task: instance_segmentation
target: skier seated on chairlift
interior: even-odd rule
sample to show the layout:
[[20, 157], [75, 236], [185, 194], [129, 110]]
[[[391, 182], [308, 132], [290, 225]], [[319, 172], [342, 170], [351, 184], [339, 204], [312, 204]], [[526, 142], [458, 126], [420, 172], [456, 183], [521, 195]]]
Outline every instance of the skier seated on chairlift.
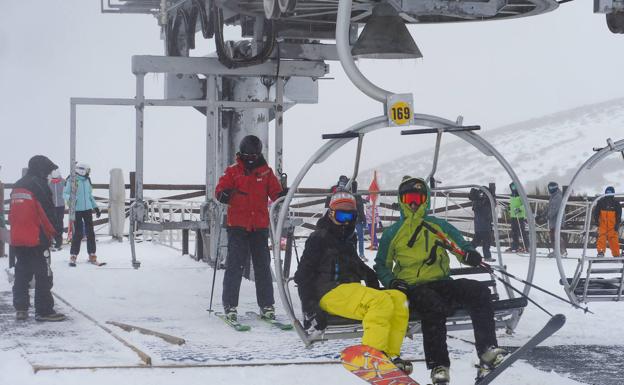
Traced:
[[[306, 242], [300, 263], [294, 277], [302, 304], [304, 315], [304, 328], [312, 333], [324, 330], [327, 326], [327, 313], [351, 319], [361, 320], [364, 328], [362, 343], [384, 352], [397, 367], [408, 374], [412, 372], [412, 363], [400, 358], [401, 345], [407, 329], [409, 316], [406, 296], [399, 290], [379, 290], [379, 284], [375, 272], [360, 259], [356, 250], [354, 229], [357, 221], [357, 213], [356, 198], [350, 193], [343, 190], [332, 194], [327, 212], [317, 223], [315, 231], [311, 234]], [[363, 280], [367, 286], [362, 285]]]
[[604, 257], [606, 249], [608, 243], [613, 257], [621, 257], [618, 232], [622, 219], [622, 208], [619, 202], [614, 199], [615, 190], [613, 186], [608, 186], [605, 190], [605, 197], [601, 198], [597, 203], [592, 216], [594, 221], [598, 226], [597, 249], [597, 257]]
[[494, 313], [489, 288], [479, 281], [467, 279], [451, 279], [450, 274], [450, 263], [447, 249], [452, 249], [464, 257], [457, 257], [460, 262], [472, 266], [480, 266], [483, 257], [465, 240], [457, 229], [444, 220], [428, 216], [430, 200], [430, 191], [424, 179], [405, 176], [399, 187], [398, 195], [401, 217], [398, 222], [389, 227], [383, 232], [374, 267], [380, 280], [385, 287], [399, 290], [406, 294], [410, 304], [410, 308], [420, 313], [425, 357], [427, 368], [431, 370], [431, 382], [437, 385], [448, 384], [450, 380], [449, 369], [450, 363], [446, 340], [446, 318], [454, 312], [453, 304], [459, 304], [466, 308], [471, 317], [474, 330], [476, 348], [480, 363], [477, 376], [481, 378], [502, 362], [508, 351], [498, 347], [495, 331]]

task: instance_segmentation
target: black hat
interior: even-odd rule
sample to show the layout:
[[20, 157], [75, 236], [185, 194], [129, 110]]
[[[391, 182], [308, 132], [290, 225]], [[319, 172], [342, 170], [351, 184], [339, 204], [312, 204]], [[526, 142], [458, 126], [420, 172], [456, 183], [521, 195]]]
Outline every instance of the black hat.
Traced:
[[251, 154], [260, 155], [262, 151], [262, 142], [257, 136], [253, 135], [247, 135], [242, 139], [240, 143], [239, 148], [240, 153], [245, 154]]
[[28, 165], [28, 171], [31, 175], [35, 175], [46, 178], [53, 170], [59, 167], [50, 160], [50, 159], [45, 156], [41, 155], [35, 155], [29, 160]]

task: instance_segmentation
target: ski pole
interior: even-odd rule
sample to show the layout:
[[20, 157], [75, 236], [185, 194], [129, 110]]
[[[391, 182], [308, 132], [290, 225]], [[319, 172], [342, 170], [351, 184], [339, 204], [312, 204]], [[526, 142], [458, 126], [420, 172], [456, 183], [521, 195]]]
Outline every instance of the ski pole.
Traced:
[[552, 296], [564, 302], [569, 304], [578, 309], [582, 310], [587, 313], [595, 314], [587, 308], [589, 307], [583, 307], [576, 304], [541, 287], [531, 283], [503, 270], [498, 268], [496, 269], [492, 266], [484, 262], [483, 261], [480, 265], [490, 272], [496, 271], [501, 273], [522, 283], [530, 286], [536, 289]]
[[219, 227], [217, 243], [217, 254], [215, 257], [215, 262], [213, 268], [213, 275], [210, 299], [209, 309], [207, 310], [209, 313], [213, 312], [212, 307], [213, 302], [214, 290], [216, 278], [216, 272], [218, 268], [219, 264], [220, 249], [219, 245], [221, 241], [221, 237], [222, 225], [221, 221], [219, 221]]

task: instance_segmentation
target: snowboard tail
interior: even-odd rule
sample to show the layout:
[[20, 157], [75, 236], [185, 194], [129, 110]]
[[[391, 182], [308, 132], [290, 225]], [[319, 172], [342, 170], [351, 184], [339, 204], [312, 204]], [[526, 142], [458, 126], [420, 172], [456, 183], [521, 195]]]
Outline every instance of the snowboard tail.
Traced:
[[548, 338], [557, 331], [565, 324], [566, 320], [565, 316], [562, 314], [556, 314], [548, 321], [544, 327], [523, 345], [521, 346], [511, 354], [499, 365], [482, 378], [477, 378], [475, 384], [480, 385], [486, 385], [490, 383], [499, 375], [516, 361], [526, 354], [526, 353]]
[[369, 346], [363, 345], [355, 345], [345, 348], [341, 353], [341, 363], [346, 369], [363, 380], [373, 385], [421, 385], [395, 366], [390, 359], [382, 352]]

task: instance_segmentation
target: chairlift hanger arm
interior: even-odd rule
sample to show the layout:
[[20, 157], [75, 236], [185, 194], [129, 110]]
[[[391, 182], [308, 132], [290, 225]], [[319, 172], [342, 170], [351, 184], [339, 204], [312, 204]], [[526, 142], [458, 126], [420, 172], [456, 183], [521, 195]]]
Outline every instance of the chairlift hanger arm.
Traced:
[[472, 131], [476, 131], [482, 128], [478, 125], [472, 125], [470, 126], [451, 126], [436, 128], [417, 129], [407, 130], [402, 130], [400, 135], [410, 135], [425, 134], [445, 132], [449, 132]]

